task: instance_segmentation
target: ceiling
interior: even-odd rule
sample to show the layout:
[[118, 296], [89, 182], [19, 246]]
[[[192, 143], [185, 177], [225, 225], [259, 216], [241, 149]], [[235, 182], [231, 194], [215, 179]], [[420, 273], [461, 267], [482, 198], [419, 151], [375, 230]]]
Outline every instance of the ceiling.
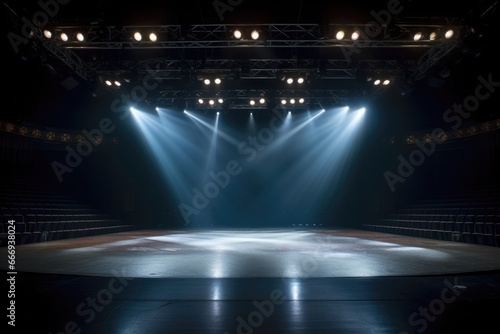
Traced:
[[[134, 101], [146, 107], [169, 106], [207, 109], [207, 104], [199, 105], [198, 99], [222, 98], [224, 103], [209, 108], [229, 110], [259, 108], [249, 104], [251, 99], [265, 98], [267, 103], [260, 108], [280, 107], [281, 99], [305, 98], [304, 108], [355, 103], [365, 99], [383, 101], [388, 97], [401, 99], [413, 95], [414, 100], [419, 101], [419, 94], [434, 94], [447, 103], [468, 90], [468, 80], [474, 80], [479, 73], [490, 71], [498, 55], [494, 44], [493, 31], [498, 30], [496, 1], [470, 1], [436, 5], [436, 1], [373, 1], [367, 2], [345, 1], [275, 1], [272, 6], [263, 1], [237, 0], [202, 1], [184, 0], [167, 5], [157, 1], [142, 1], [135, 6], [126, 6], [115, 0], [78, 2], [60, 0], [57, 6], [44, 8], [34, 1], [4, 1], [4, 26], [9, 60], [7, 93], [12, 103], [0, 118], [58, 128], [79, 128], [93, 124], [110, 111], [110, 101], [127, 96], [135, 96]], [[11, 36], [22, 36], [24, 26], [45, 13], [53, 17], [41, 28], [51, 28], [55, 33], [84, 31], [87, 36], [85, 42], [63, 43], [55, 37], [48, 41], [41, 34], [41, 29], [36, 29], [36, 37], [14, 43]], [[451, 26], [459, 32], [451, 39], [413, 41], [411, 37], [415, 31], [443, 31]], [[158, 31], [159, 40], [156, 44], [146, 41], [136, 42], [130, 38], [136, 29], [146, 32]], [[356, 42], [335, 39], [335, 31], [343, 27], [349, 35], [355, 27], [361, 30], [362, 38]], [[230, 35], [238, 27], [245, 33], [257, 28], [262, 34], [256, 42], [248, 38], [237, 40]], [[368, 24], [377, 20], [384, 23], [378, 32], [369, 36]], [[304, 85], [288, 85], [282, 79], [305, 77]], [[203, 79], [222, 78], [221, 86], [204, 86]], [[106, 87], [105, 79], [122, 81], [122, 87]], [[373, 84], [376, 79], [391, 79], [391, 84], [387, 86]], [[441, 103], [435, 107], [442, 112]], [[420, 126], [430, 126], [423, 121]]]

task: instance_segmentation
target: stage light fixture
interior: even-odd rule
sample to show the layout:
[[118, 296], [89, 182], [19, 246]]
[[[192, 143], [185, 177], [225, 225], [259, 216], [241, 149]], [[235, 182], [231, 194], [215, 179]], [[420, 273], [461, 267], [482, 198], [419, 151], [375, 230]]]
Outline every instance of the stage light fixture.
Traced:
[[299, 101], [300, 104], [303, 104], [305, 102], [304, 98], [300, 98]]
[[383, 85], [385, 85], [386, 86], [390, 84], [390, 80], [384, 80]]
[[242, 34], [240, 30], [235, 30], [233, 34], [233, 35], [236, 39], [240, 39], [242, 38]]
[[115, 86], [120, 87], [121, 85], [122, 84], [118, 81], [116, 81], [114, 82]]
[[436, 40], [437, 36], [437, 33], [435, 32], [431, 32], [430, 36], [429, 37], [430, 40], [432, 41]]
[[137, 32], [135, 33], [134, 34], [134, 38], [136, 41], [140, 41], [142, 40], [142, 36], [141, 33]]
[[224, 103], [224, 100], [221, 98], [219, 98], [218, 101], [220, 104]]
[[255, 105], [255, 101], [254, 100], [250, 100], [250, 105], [253, 105], [251, 106]]
[[360, 33], [358, 31], [354, 31], [351, 36], [351, 39], [354, 41], [358, 40], [360, 36]]
[[251, 36], [253, 40], [257, 40], [258, 39], [260, 35], [258, 31], [257, 30], [253, 30], [255, 31], [252, 31]]
[[448, 30], [445, 34], [445, 38], [448, 39], [452, 38], [454, 34], [454, 31], [450, 29], [451, 30]]
[[414, 41], [418, 41], [422, 38], [422, 34], [421, 32], [417, 32], [414, 36]]
[[286, 105], [287, 101], [284, 99], [282, 99], [281, 102], [282, 105]]
[[337, 40], [342, 40], [344, 38], [345, 34], [346, 33], [342, 30], [341, 30], [337, 32], [336, 37]]
[[294, 81], [294, 79], [292, 78], [288, 78], [287, 81], [288, 84], [292, 84]]
[[202, 99], [198, 99], [198, 103], [201, 104], [205, 103], [204, 102], [204, 100]]
[[220, 78], [216, 78], [214, 82], [216, 82], [214, 83], [218, 85], [222, 83], [220, 82], [222, 82]]
[[261, 104], [265, 104], [266, 100], [263, 98], [261, 98], [260, 101]]
[[81, 33], [77, 33], [76, 37], [78, 41], [83, 42], [85, 39], [84, 35]]
[[157, 41], [157, 35], [154, 33], [152, 33], [149, 35], [150, 41], [155, 42]]
[[299, 77], [297, 81], [299, 84], [303, 84], [304, 82], [304, 78], [300, 77]]
[[212, 107], [215, 103], [215, 101], [213, 100], [209, 100], [209, 103]]
[[44, 30], [44, 36], [48, 39], [52, 38], [52, 32], [49, 30]]
[[296, 100], [295, 102], [295, 99], [291, 99], [290, 102], [292, 105], [295, 104]]
[[205, 85], [210, 85], [211, 81], [209, 79], [205, 79], [204, 82]]
[[70, 39], [69, 38], [67, 34], [63, 32], [64, 33], [61, 33], [60, 37], [62, 41], [66, 42]]
[[109, 80], [105, 80], [105, 84], [108, 86], [112, 86], [113, 83]]
[[374, 81], [374, 85], [376, 86], [380, 85], [381, 81], [382, 80], [378, 80], [378, 79]]

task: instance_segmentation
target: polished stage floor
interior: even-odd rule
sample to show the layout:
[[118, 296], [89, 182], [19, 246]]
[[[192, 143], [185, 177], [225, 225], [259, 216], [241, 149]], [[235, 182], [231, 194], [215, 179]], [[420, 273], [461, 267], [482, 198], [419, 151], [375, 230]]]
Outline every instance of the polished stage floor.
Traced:
[[[485, 333], [490, 326], [500, 327], [499, 317], [485, 316], [491, 311], [500, 314], [500, 248], [395, 235], [358, 230], [213, 229], [201, 230], [145, 230], [16, 246], [16, 329], [36, 323], [39, 333], [342, 333], [453, 333], [467, 329]], [[9, 278], [6, 259], [0, 267]], [[0, 252], [7, 260], [7, 250], [4, 246]]]

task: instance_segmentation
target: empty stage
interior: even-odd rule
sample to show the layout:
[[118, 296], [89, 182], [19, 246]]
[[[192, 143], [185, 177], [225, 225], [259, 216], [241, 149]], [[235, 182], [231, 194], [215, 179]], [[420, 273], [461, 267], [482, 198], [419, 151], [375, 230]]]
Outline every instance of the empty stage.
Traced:
[[[500, 248], [401, 236], [358, 230], [211, 229], [207, 230], [164, 230], [138, 231], [17, 246], [16, 251], [16, 329], [25, 328], [36, 322], [39, 333], [159, 333], [210, 333], [227, 334], [288, 333], [448, 333], [471, 330], [479, 333], [496, 324], [496, 317], [484, 318], [485, 311], [500, 312]], [[7, 260], [1, 264], [7, 278]], [[7, 250], [4, 246], [0, 251], [7, 259]]]

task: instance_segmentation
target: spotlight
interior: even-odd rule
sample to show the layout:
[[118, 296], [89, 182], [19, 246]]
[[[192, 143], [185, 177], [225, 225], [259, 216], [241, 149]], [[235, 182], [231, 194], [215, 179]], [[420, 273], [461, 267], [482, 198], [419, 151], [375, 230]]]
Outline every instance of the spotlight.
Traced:
[[337, 40], [342, 40], [344, 38], [345, 34], [345, 32], [341, 30], [337, 32], [336, 37]]
[[221, 84], [221, 79], [220, 78], [216, 78], [214, 82], [216, 82], [214, 83], [218, 85]]
[[287, 101], [284, 99], [282, 99], [281, 102], [282, 105], [286, 105]]
[[261, 104], [265, 104], [265, 102], [266, 102], [264, 98], [261, 98], [260, 101]]
[[65, 33], [61, 33], [60, 37], [62, 41], [67, 42], [68, 40], [69, 39], [67, 34]]
[[452, 38], [454, 34], [454, 31], [452, 30], [448, 30], [445, 34], [445, 38], [448, 39]]
[[150, 41], [155, 42], [157, 41], [157, 35], [154, 33], [152, 33], [149, 35]]
[[386, 86], [390, 84], [390, 80], [386, 80], [383, 82], [383, 86], [384, 85]]
[[108, 86], [112, 86], [113, 83], [109, 80], [105, 80], [105, 84]]
[[287, 81], [288, 84], [292, 84], [294, 82], [293, 78], [288, 78]]
[[358, 40], [360, 36], [360, 33], [358, 31], [354, 31], [351, 36], [351, 39], [354, 41]]
[[374, 83], [374, 85], [378, 86], [379, 84], [380, 86], [381, 80], [375, 80]]
[[414, 36], [414, 41], [418, 41], [422, 38], [422, 34], [421, 32], [417, 32]]
[[224, 101], [222, 98], [219, 98], [218, 101], [221, 105]]
[[220, 112], [217, 112], [217, 115], [220, 115]]
[[255, 105], [255, 101], [254, 100], [250, 100], [250, 105], [253, 105], [251, 106]]
[[304, 78], [300, 77], [300, 79], [299, 77], [297, 81], [299, 84], [303, 84], [304, 82]]
[[134, 34], [134, 38], [136, 41], [140, 41], [142, 40], [142, 36], [141, 33], [137, 32], [135, 33]]
[[299, 101], [300, 104], [303, 104], [305, 102], [304, 98], [300, 98]]
[[51, 31], [47, 30], [44, 30], [44, 36], [49, 39], [52, 38], [52, 34]]
[[83, 42], [84, 40], [85, 39], [83, 34], [81, 33], [77, 33], [77, 34], [76, 36], [78, 41]]
[[118, 87], [122, 86], [120, 85], [122, 84], [118, 81], [115, 81], [114, 84]]
[[233, 35], [236, 39], [240, 39], [242, 38], [242, 34], [240, 30], [235, 30], [233, 34]]
[[437, 33], [436, 32], [432, 32], [429, 37], [429, 38], [431, 41], [436, 40], [437, 36]]
[[260, 35], [258, 31], [257, 30], [253, 30], [255, 31], [252, 31], [251, 36], [253, 40], [257, 40], [258, 39]]
[[215, 101], [213, 100], [209, 100], [209, 104], [213, 106], [215, 103]]
[[295, 104], [296, 100], [295, 102], [295, 99], [291, 99], [290, 102], [292, 105]]
[[204, 102], [204, 100], [203, 99], [199, 99], [198, 102], [199, 104], [203, 104]]
[[204, 82], [205, 85], [210, 85], [211, 81], [209, 79], [205, 79]]

